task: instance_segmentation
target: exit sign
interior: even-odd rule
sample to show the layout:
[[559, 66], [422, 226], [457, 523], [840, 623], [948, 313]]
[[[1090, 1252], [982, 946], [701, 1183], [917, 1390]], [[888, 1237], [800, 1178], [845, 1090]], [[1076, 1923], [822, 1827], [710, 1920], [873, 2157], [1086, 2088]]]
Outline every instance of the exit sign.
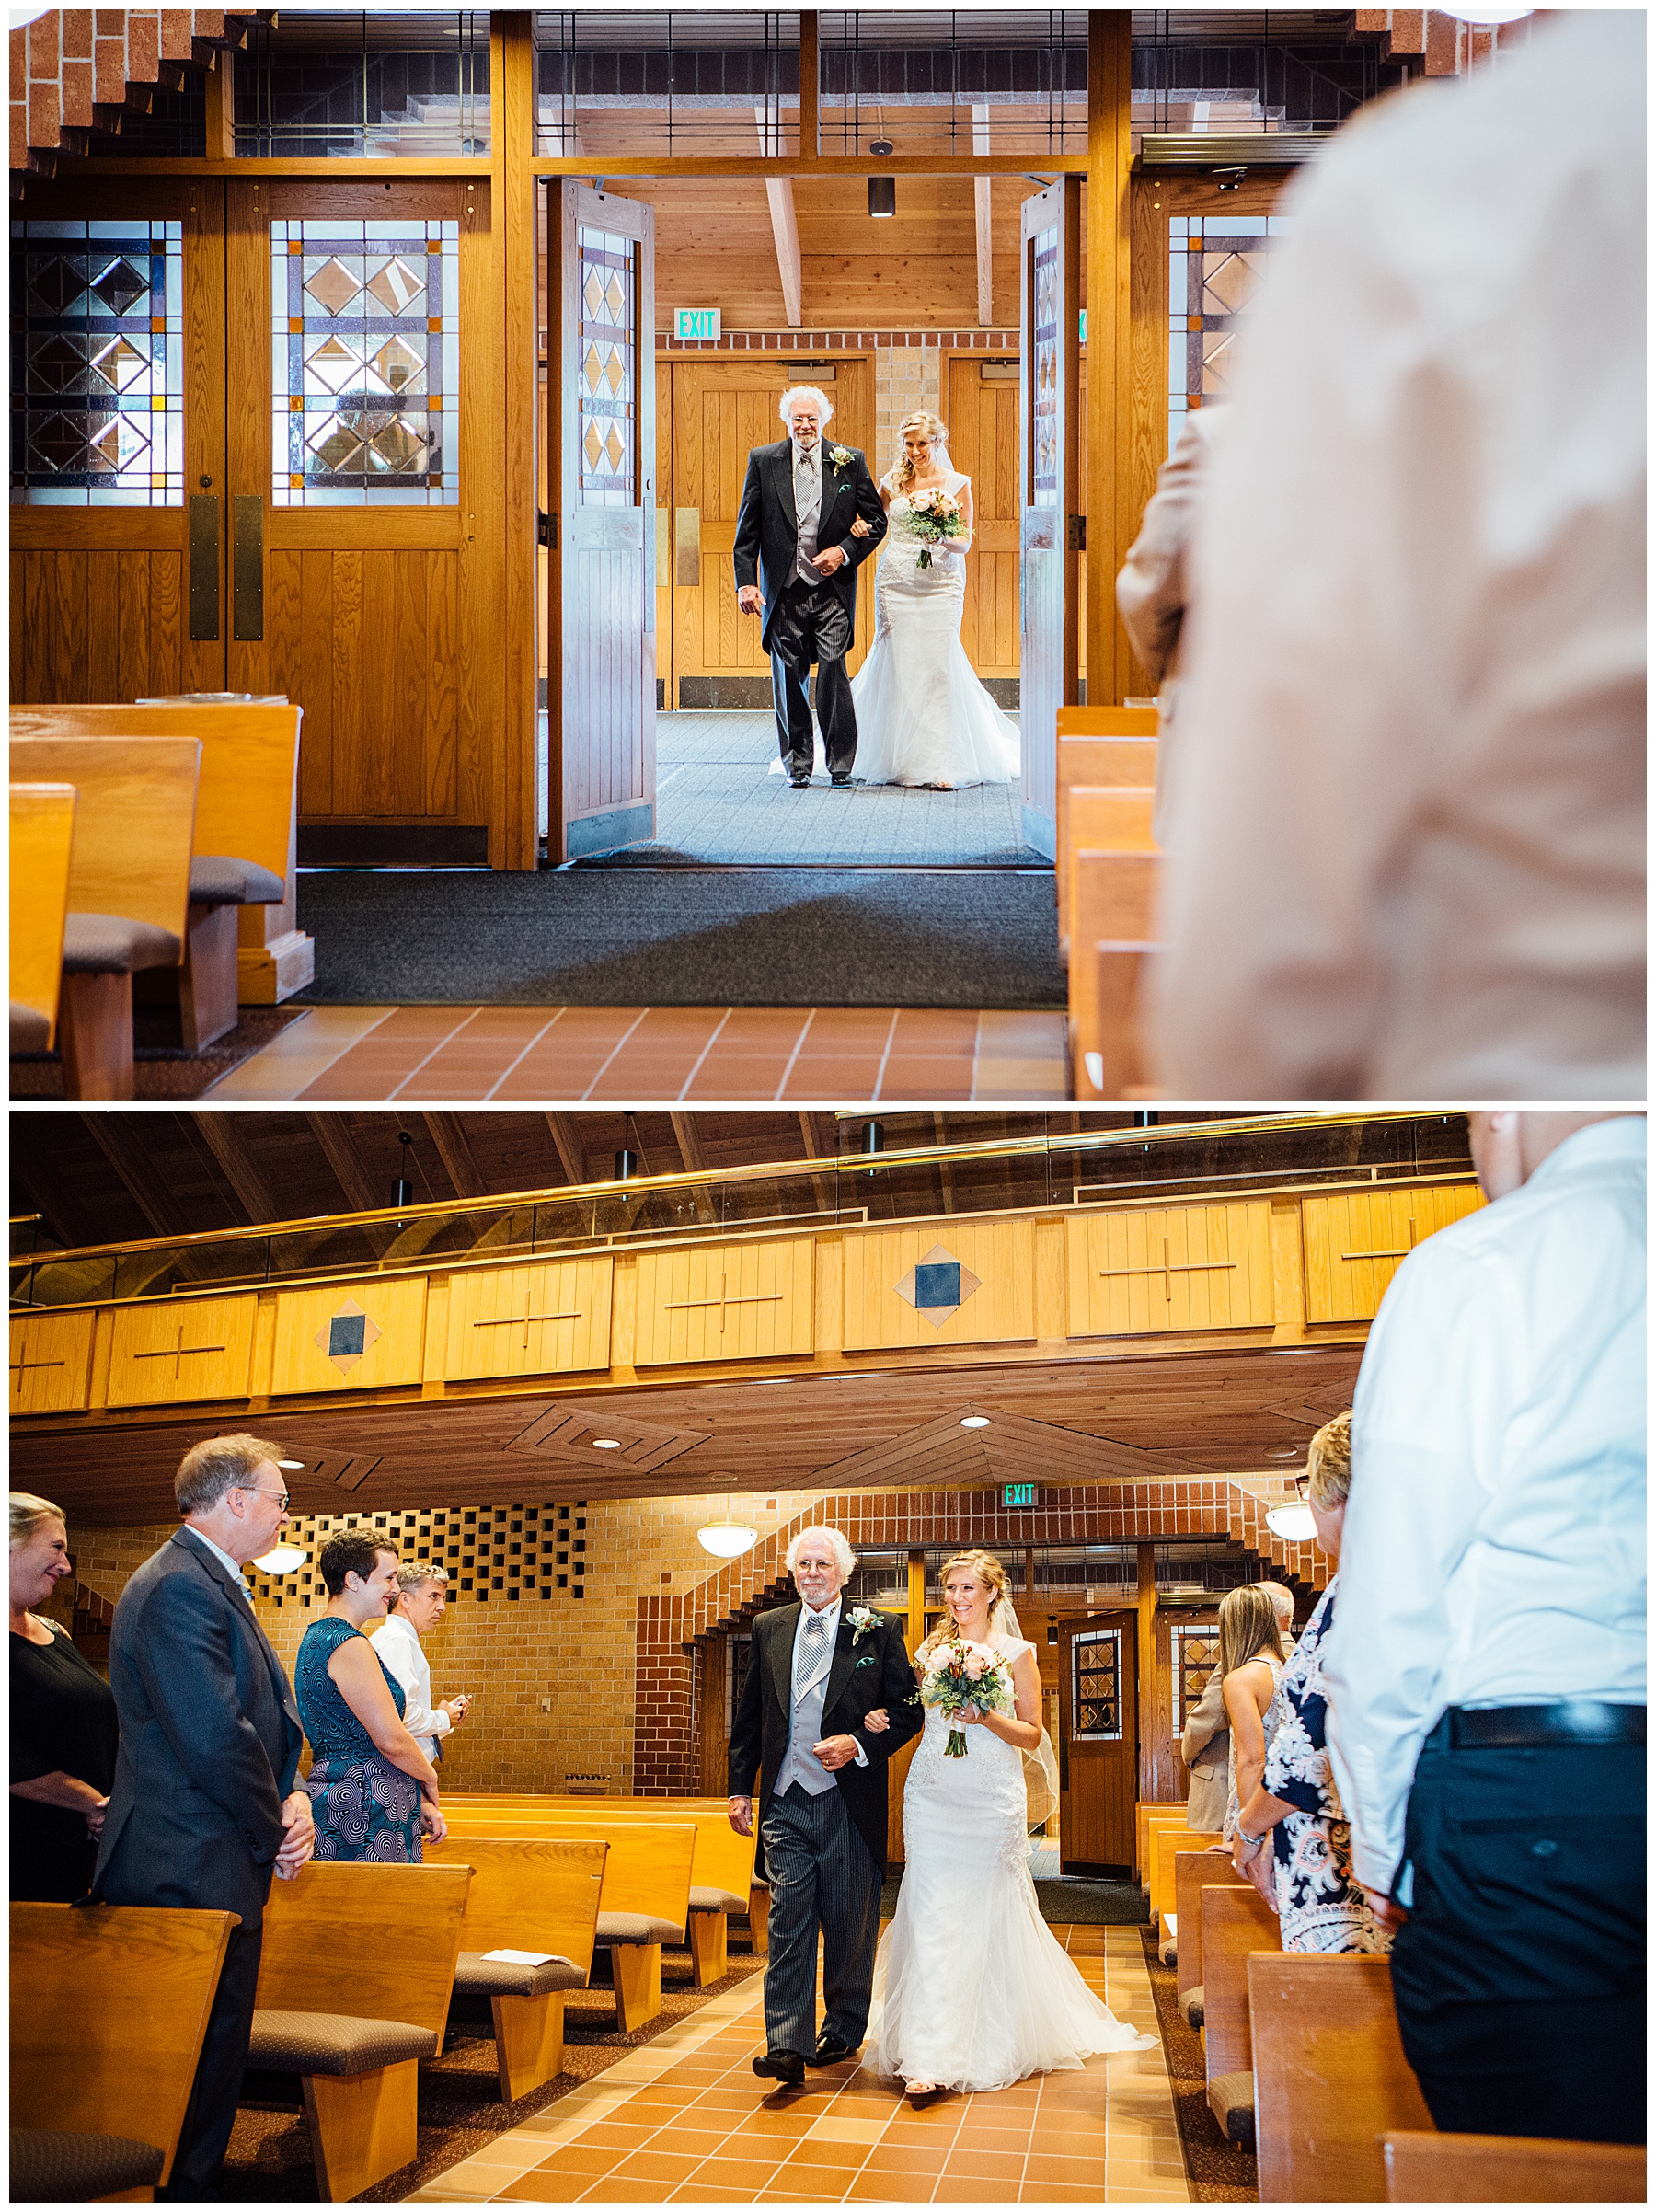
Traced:
[[716, 340], [721, 336], [721, 311], [716, 308], [692, 308], [681, 307], [674, 310], [674, 337], [678, 341]]
[[1037, 1503], [1037, 1488], [1033, 1483], [1006, 1484], [1003, 1488], [1003, 1506], [1009, 1508], [1020, 1508], [1032, 1507]]

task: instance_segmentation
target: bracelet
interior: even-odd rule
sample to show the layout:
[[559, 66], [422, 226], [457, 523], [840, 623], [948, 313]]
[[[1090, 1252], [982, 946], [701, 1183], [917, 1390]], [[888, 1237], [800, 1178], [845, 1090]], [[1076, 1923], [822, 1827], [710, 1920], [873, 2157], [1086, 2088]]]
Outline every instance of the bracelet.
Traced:
[[1263, 1832], [1258, 1837], [1249, 1836], [1239, 1825], [1234, 1832], [1235, 1837], [1251, 1849], [1258, 1849], [1266, 1838]]

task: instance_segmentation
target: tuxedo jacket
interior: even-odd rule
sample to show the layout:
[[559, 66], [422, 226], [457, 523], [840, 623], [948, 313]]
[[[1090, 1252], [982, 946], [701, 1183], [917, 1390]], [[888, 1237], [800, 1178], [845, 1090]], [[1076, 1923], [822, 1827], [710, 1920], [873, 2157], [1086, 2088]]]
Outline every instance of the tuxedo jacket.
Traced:
[[[732, 542], [736, 587], [762, 582], [764, 593], [763, 643], [768, 652], [776, 606], [797, 554], [798, 517], [794, 496], [791, 438], [751, 452]], [[822, 488], [817, 532], [817, 551], [842, 545], [848, 559], [826, 582], [826, 588], [840, 597], [854, 618], [857, 568], [886, 534], [887, 518], [863, 453], [851, 448], [843, 466], [830, 460], [834, 442], [824, 437], [820, 445]], [[872, 527], [867, 537], [851, 536], [851, 524], [859, 513]]]
[[[843, 1608], [822, 1707], [822, 1738], [850, 1734], [861, 1745], [869, 1763], [865, 1768], [850, 1762], [834, 1773], [848, 1813], [884, 1874], [887, 1834], [887, 1760], [921, 1730], [925, 1719], [899, 1622], [885, 1614], [859, 1639]], [[730, 1744], [729, 1789], [730, 1795], [752, 1795], [755, 1776], [762, 1770], [761, 1825], [787, 1754], [791, 1713], [793, 1647], [801, 1607], [798, 1601], [754, 1618], [751, 1660]], [[862, 1724], [868, 1711], [885, 1707], [891, 1725], [885, 1733], [868, 1733]]]
[[110, 1681], [121, 1729], [117, 1767], [94, 1878], [92, 1895], [106, 1902], [228, 1910], [239, 1914], [244, 1930], [259, 1929], [275, 1857], [282, 1838], [282, 1806], [293, 1786], [304, 1734], [282, 1665], [228, 1570], [182, 1528], [135, 1573], [118, 1601], [111, 1629]]

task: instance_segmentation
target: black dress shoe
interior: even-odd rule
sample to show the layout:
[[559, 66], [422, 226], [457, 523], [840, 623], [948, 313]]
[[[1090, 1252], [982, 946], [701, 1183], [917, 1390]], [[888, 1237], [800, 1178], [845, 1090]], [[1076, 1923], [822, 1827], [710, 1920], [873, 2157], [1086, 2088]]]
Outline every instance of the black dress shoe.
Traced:
[[799, 2054], [788, 2050], [768, 2051], [752, 2060], [753, 2069], [756, 2075], [773, 2078], [788, 2087], [799, 2087], [803, 2084], [805, 2061]]
[[834, 2039], [825, 2033], [820, 2036], [815, 2054], [805, 2062], [812, 2067], [826, 2067], [835, 2065], [856, 2056], [861, 2046], [851, 2046]]
[[792, 788], [799, 789], [810, 788], [811, 780], [810, 776], [795, 777], [790, 778]]
[[832, 785], [835, 788], [849, 788], [853, 779], [850, 774], [835, 774], [831, 777]]

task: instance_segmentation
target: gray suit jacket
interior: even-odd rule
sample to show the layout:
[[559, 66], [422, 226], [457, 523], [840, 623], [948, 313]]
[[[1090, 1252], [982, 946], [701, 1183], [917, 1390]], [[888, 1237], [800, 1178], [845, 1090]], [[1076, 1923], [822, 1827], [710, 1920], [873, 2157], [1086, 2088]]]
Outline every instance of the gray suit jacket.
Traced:
[[1192, 1829], [1222, 1833], [1229, 1795], [1229, 1759], [1230, 1734], [1220, 1670], [1215, 1667], [1197, 1705], [1189, 1713], [1181, 1734], [1181, 1752], [1190, 1774], [1188, 1823]]
[[245, 1930], [259, 1929], [282, 1832], [282, 1806], [293, 1786], [304, 1735], [286, 1674], [247, 1601], [220, 1561], [181, 1528], [135, 1573], [117, 1604], [111, 1630], [110, 1682], [121, 1727], [117, 1768], [91, 1894], [109, 1903], [224, 1909], [238, 1913]]

